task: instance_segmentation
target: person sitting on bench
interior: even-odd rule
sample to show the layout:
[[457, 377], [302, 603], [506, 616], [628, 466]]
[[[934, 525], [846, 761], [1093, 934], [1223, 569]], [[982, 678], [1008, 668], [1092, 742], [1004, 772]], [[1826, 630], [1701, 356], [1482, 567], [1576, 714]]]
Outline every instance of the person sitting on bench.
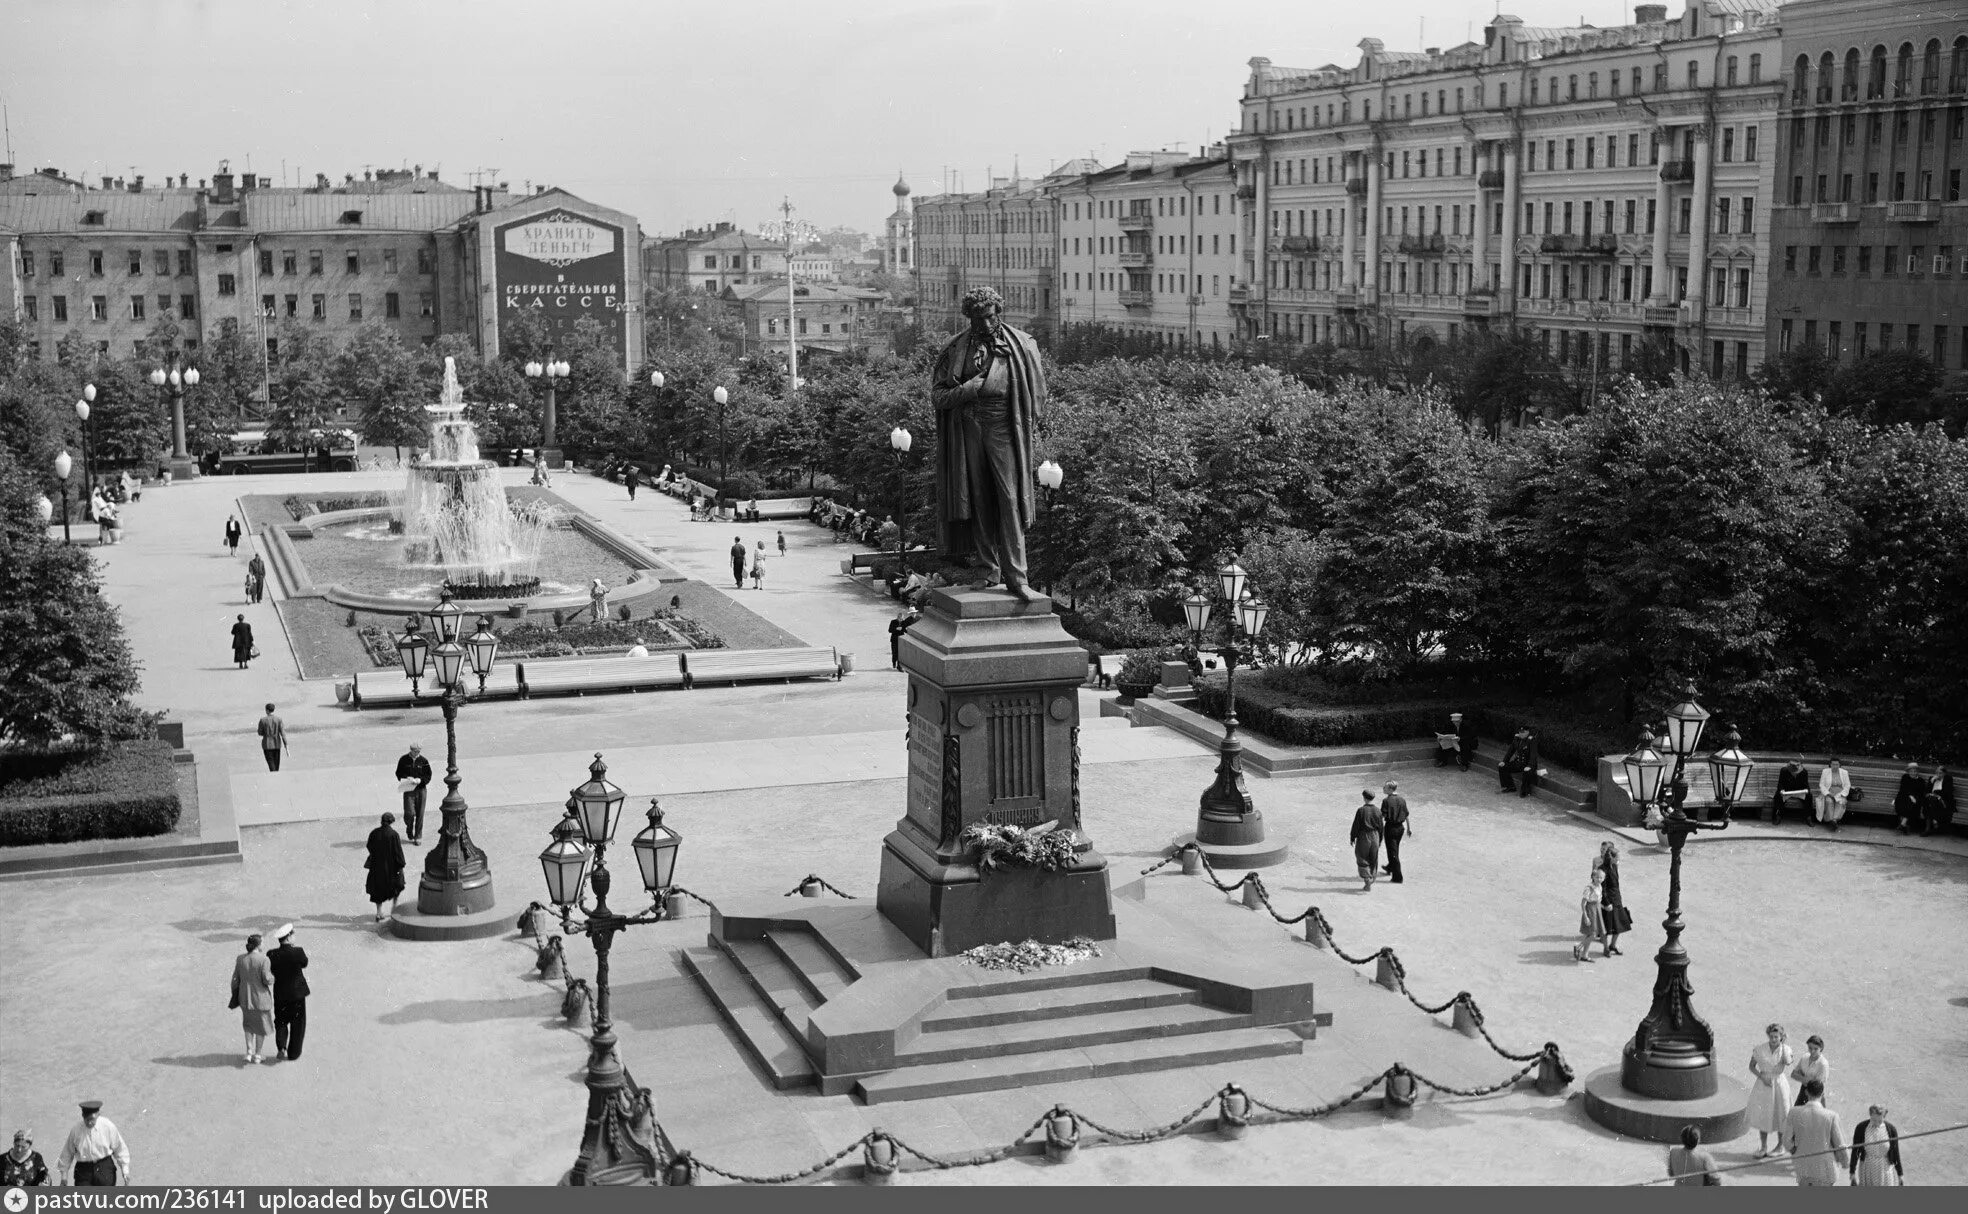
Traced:
[[1805, 821], [1810, 821], [1810, 778], [1801, 756], [1796, 756], [1779, 771], [1771, 806], [1772, 824], [1781, 824], [1786, 810], [1802, 815]]
[[[1518, 791], [1521, 797], [1530, 796], [1538, 776], [1538, 757], [1535, 737], [1526, 726], [1517, 731], [1499, 767], [1500, 792]], [[1513, 786], [1513, 775], [1521, 777]]]

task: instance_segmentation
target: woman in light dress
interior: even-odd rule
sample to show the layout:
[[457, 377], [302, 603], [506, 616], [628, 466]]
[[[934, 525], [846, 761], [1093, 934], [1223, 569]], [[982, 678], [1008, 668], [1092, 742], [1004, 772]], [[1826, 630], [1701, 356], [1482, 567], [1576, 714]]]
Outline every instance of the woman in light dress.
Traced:
[[1582, 898], [1580, 906], [1580, 921], [1581, 941], [1573, 947], [1574, 961], [1590, 961], [1589, 948], [1593, 941], [1605, 939], [1603, 875], [1601, 869], [1595, 864], [1590, 876], [1589, 884]]
[[[1756, 1158], [1765, 1158], [1781, 1152], [1793, 1099], [1789, 1073], [1796, 1060], [1793, 1050], [1787, 1045], [1785, 1032], [1781, 1024], [1773, 1023], [1766, 1027], [1767, 1043], [1753, 1048], [1749, 1067], [1756, 1080], [1749, 1097], [1747, 1113], [1749, 1125], [1758, 1131], [1760, 1143]], [[1771, 1135], [1777, 1136], [1775, 1148], [1771, 1143]]]
[[751, 573], [754, 589], [762, 589], [762, 585], [767, 554], [765, 541], [759, 540], [756, 545], [752, 560]]
[[1813, 1079], [1819, 1080], [1826, 1090], [1822, 1102], [1829, 1108], [1829, 1079], [1830, 1067], [1828, 1059], [1824, 1057], [1824, 1041], [1819, 1035], [1814, 1034], [1807, 1038], [1807, 1056], [1799, 1061], [1790, 1073], [1790, 1078], [1797, 1086], [1796, 1104], [1803, 1103], [1803, 1085]]
[[1870, 1119], [1856, 1127], [1853, 1137], [1851, 1156], [1851, 1183], [1858, 1186], [1875, 1187], [1899, 1186], [1904, 1184], [1896, 1127], [1886, 1120], [1888, 1109], [1876, 1104], [1870, 1107]]
[[246, 951], [236, 959], [232, 985], [231, 1006], [241, 1011], [245, 1043], [244, 1061], [248, 1064], [260, 1063], [266, 1038], [273, 1030], [272, 972], [267, 956], [260, 951], [262, 936], [256, 933], [247, 936]]

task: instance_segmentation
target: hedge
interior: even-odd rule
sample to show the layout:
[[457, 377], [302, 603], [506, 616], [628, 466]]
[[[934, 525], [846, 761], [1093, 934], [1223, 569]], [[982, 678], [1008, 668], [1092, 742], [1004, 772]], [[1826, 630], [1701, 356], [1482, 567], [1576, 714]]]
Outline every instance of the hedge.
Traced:
[[172, 746], [157, 740], [114, 745], [92, 756], [78, 756], [60, 771], [10, 783], [0, 790], [0, 847], [159, 835], [173, 830], [183, 811], [177, 787]]
[[[1314, 705], [1260, 684], [1239, 688], [1237, 710], [1241, 726], [1287, 745], [1322, 746], [1405, 740], [1433, 735], [1452, 711], [1467, 711], [1463, 700], [1443, 700], [1344, 706]], [[1224, 707], [1226, 679], [1214, 674], [1196, 684], [1200, 705], [1206, 714], [1220, 718]]]

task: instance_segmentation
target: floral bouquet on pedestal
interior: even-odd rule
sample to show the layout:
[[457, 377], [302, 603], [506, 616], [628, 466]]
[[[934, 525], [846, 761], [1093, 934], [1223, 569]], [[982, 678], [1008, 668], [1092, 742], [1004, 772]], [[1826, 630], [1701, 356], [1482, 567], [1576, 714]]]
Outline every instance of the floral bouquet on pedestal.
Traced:
[[984, 873], [1010, 864], [1051, 871], [1063, 870], [1071, 865], [1076, 853], [1077, 837], [1072, 829], [1056, 830], [1057, 821], [1053, 820], [1028, 828], [1006, 825], [980, 823], [967, 828], [961, 836], [961, 842], [969, 848], [971, 861]]

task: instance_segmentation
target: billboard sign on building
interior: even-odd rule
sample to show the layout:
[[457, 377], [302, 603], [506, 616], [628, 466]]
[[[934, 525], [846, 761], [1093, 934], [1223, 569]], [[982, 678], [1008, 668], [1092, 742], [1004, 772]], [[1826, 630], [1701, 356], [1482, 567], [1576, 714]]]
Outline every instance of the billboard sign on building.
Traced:
[[517, 220], [496, 229], [495, 272], [499, 296], [498, 329], [502, 348], [510, 338], [512, 324], [522, 315], [533, 314], [544, 320], [556, 344], [565, 348], [581, 318], [592, 318], [601, 324], [605, 339], [620, 357], [625, 355], [627, 326], [627, 271], [623, 229], [562, 207], [550, 212]]

